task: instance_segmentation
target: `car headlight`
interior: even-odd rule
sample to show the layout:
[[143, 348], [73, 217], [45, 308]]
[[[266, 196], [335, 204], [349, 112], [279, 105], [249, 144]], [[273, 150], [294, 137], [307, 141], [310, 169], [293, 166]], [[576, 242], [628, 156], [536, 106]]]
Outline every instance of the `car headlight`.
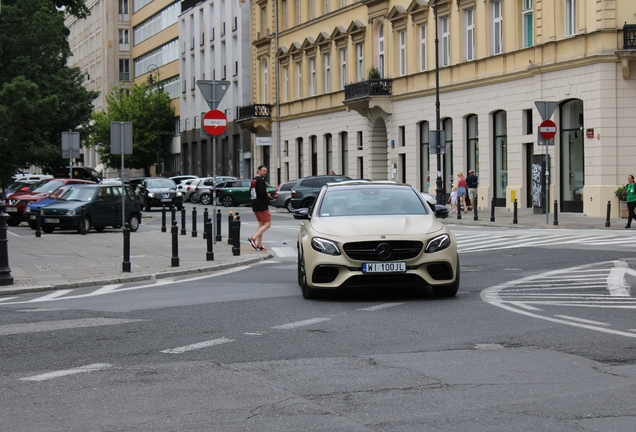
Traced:
[[450, 236], [447, 234], [443, 234], [429, 241], [424, 252], [428, 253], [432, 253], [440, 251], [445, 249], [449, 247], [451, 243]]
[[155, 198], [155, 193], [151, 192], [148, 193], [148, 198]]
[[176, 196], [179, 197], [183, 196], [182, 195], [182, 192], [178, 191], [177, 193], [176, 191]]
[[75, 210], [71, 209], [73, 210], [69, 210], [64, 214], [67, 216], [75, 216], [76, 214], [76, 210]]
[[330, 255], [341, 255], [339, 248], [335, 242], [328, 240], [322, 238], [314, 237], [311, 241], [312, 248], [317, 251], [323, 253]]

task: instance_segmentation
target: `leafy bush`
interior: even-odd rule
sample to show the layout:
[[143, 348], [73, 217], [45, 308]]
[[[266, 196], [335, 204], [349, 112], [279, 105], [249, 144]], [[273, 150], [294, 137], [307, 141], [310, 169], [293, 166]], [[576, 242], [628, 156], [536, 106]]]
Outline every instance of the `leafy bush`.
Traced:
[[616, 189], [614, 193], [615, 195], [619, 200], [620, 201], [626, 201], [626, 186], [624, 185]]

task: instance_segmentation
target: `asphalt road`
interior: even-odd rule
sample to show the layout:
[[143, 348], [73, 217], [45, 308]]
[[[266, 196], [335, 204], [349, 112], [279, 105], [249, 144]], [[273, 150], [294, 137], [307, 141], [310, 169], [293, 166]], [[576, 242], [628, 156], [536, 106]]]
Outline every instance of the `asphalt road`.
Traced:
[[[276, 259], [215, 275], [109, 287], [96, 287], [55, 294], [30, 294], [0, 303], [0, 355], [2, 359], [0, 414], [4, 430], [53, 431], [291, 431], [554, 430], [559, 431], [634, 430], [633, 396], [636, 389], [636, 334], [631, 287], [636, 248], [608, 233], [594, 237], [588, 232], [550, 232], [454, 227], [460, 246], [462, 284], [457, 298], [437, 300], [428, 289], [417, 292], [394, 290], [344, 292], [318, 301], [303, 300], [296, 280], [293, 231], [299, 223], [283, 213], [275, 215], [274, 226], [266, 235], [266, 246], [280, 252]], [[245, 229], [252, 227], [248, 208], [242, 212]]]

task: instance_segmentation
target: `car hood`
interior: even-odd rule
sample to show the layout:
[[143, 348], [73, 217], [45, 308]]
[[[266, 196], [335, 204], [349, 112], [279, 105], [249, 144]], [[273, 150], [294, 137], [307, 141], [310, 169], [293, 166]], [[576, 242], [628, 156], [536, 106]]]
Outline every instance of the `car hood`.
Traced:
[[81, 201], [56, 201], [46, 206], [44, 210], [49, 214], [58, 213], [56, 214], [61, 214], [69, 210], [75, 209], [76, 210], [80, 210], [82, 206], [87, 206], [92, 203]]
[[157, 193], [174, 193], [178, 191], [174, 188], [147, 188], [148, 192]]
[[33, 211], [37, 210], [38, 207], [42, 207], [50, 204], [56, 202], [56, 200], [54, 199], [45, 199], [33, 202], [32, 202], [27, 205], [27, 207]]
[[342, 217], [332, 217], [312, 218], [310, 222], [312, 228], [315, 232], [323, 235], [339, 237], [376, 237], [384, 235], [421, 235], [425, 233], [433, 233], [442, 230], [444, 225], [432, 215], [368, 215], [370, 216]]

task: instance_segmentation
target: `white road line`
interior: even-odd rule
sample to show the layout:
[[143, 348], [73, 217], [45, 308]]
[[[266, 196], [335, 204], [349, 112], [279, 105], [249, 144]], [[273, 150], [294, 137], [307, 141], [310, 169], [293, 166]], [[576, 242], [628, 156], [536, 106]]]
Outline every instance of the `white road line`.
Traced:
[[89, 372], [106, 369], [112, 366], [109, 364], [101, 364], [97, 363], [72, 369], [53, 372], [22, 378], [19, 380], [32, 381], [43, 381], [65, 376]]
[[0, 302], [3, 302], [11, 300], [16, 298], [18, 297], [6, 297], [4, 298], [0, 298]]
[[95, 296], [96, 295], [108, 294], [123, 286], [123, 284], [113, 284], [109, 285], [106, 285], [99, 289], [92, 292], [91, 295]]
[[274, 329], [280, 329], [282, 330], [295, 328], [310, 325], [331, 320], [331, 318], [316, 318], [312, 319], [290, 323], [278, 326], [272, 327]]
[[41, 301], [45, 301], [60, 297], [64, 295], [73, 291], [72, 289], [67, 289], [65, 290], [58, 290], [54, 292], [36, 299], [34, 299], [24, 302], [27, 303]]
[[144, 321], [140, 319], [127, 319], [105, 318], [87, 318], [85, 319], [64, 320], [14, 324], [0, 325], [0, 336], [42, 332], [46, 331], [70, 329], [75, 328], [93, 327], [109, 325], [114, 325], [132, 323]]
[[560, 318], [567, 319], [579, 322], [584, 323], [595, 325], [610, 326], [610, 324], [605, 323], [596, 321], [588, 320], [580, 318], [563, 315], [555, 315], [555, 317]]
[[617, 260], [613, 262], [614, 266], [611, 270], [607, 280], [608, 289], [611, 296], [629, 297], [630, 293], [628, 287], [625, 282], [625, 274], [627, 273], [635, 277], [636, 273], [629, 267], [626, 262]]
[[206, 348], [212, 346], [224, 344], [235, 341], [227, 338], [221, 338], [198, 343], [161, 351], [162, 353], [173, 354], [179, 354], [190, 351], [195, 350]]
[[274, 254], [279, 257], [295, 257], [297, 256], [297, 252], [295, 248], [293, 247], [272, 247], [271, 249]]
[[382, 304], [366, 308], [358, 309], [356, 310], [361, 311], [375, 311], [387, 308], [403, 305], [405, 303], [384, 303], [386, 304]]

